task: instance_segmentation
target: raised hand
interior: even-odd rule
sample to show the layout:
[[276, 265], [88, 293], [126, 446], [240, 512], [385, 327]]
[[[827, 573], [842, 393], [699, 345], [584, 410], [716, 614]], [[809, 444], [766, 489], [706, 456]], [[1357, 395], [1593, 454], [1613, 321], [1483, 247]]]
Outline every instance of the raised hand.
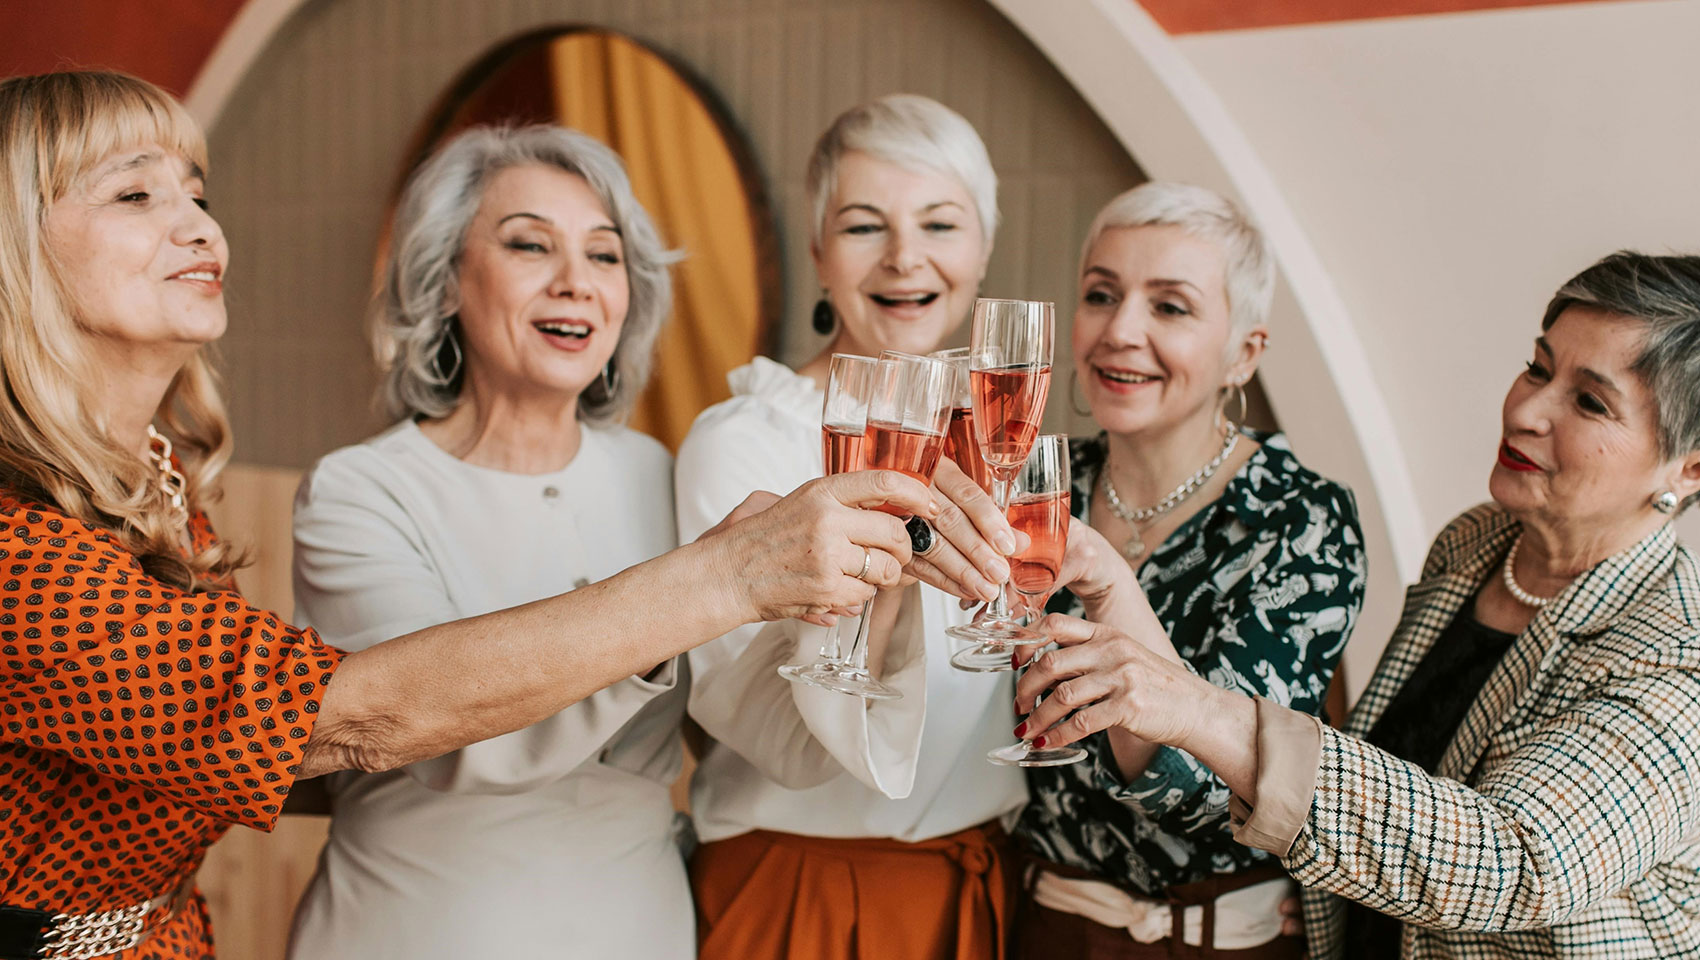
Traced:
[[753, 621], [804, 618], [816, 621], [835, 610], [854, 608], [872, 596], [877, 587], [897, 584], [911, 556], [908, 534], [901, 519], [873, 508], [886, 504], [929, 519], [938, 513], [929, 491], [917, 482], [891, 471], [861, 471], [809, 481], [787, 496], [743, 518], [723, 524], [699, 540], [726, 574], [722, 582]]
[[941, 458], [932, 480], [940, 510], [933, 520], [934, 546], [923, 556], [915, 556], [907, 570], [920, 580], [968, 601], [985, 602], [995, 597], [999, 585], [1007, 581], [1010, 571], [1007, 557], [1019, 551], [1025, 538], [1014, 531], [989, 495], [948, 458]]

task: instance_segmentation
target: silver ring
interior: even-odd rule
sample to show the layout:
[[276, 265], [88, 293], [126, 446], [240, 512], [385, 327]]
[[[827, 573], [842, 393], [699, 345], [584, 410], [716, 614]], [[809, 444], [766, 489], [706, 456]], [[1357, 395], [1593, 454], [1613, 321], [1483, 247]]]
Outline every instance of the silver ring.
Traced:
[[871, 553], [868, 548], [864, 546], [864, 562], [859, 573], [855, 575], [857, 579], [866, 582], [866, 578], [871, 566]]

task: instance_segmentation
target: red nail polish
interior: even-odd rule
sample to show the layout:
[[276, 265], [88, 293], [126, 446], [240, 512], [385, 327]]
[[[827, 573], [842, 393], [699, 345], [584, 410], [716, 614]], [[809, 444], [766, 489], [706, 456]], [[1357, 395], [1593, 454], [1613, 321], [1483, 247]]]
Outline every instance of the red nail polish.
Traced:
[[1046, 739], [1043, 735], [1034, 739], [1031, 745], [1035, 748], [1043, 748], [1046, 743]]
[[1018, 738], [1022, 736], [1027, 728], [1026, 722], [1022, 722], [1014, 729], [1013, 733]]

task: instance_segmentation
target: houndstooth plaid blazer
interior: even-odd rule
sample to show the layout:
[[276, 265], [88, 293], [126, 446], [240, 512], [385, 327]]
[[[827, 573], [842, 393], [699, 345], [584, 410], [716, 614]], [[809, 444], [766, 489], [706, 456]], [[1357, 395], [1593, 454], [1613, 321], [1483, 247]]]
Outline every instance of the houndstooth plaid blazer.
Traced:
[[1464, 513], [1441, 533], [1407, 598], [1399, 628], [1343, 734], [1325, 729], [1310, 815], [1283, 861], [1305, 890], [1305, 916], [1313, 960], [1381, 960], [1342, 957], [1343, 895], [1405, 920], [1402, 958], [1700, 958], [1700, 563], [1667, 526], [1581, 576], [1541, 611], [1509, 649], [1462, 722], [1434, 776], [1362, 742], [1363, 737], [1464, 603], [1497, 570], [1520, 525], [1491, 503]]

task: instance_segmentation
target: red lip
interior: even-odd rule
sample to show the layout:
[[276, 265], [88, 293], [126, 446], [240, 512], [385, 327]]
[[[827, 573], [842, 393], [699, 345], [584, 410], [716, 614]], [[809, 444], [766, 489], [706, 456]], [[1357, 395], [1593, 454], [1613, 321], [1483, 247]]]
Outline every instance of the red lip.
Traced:
[[1517, 472], [1539, 472], [1542, 468], [1537, 465], [1529, 458], [1508, 443], [1503, 442], [1498, 452], [1498, 463], [1507, 469]]

